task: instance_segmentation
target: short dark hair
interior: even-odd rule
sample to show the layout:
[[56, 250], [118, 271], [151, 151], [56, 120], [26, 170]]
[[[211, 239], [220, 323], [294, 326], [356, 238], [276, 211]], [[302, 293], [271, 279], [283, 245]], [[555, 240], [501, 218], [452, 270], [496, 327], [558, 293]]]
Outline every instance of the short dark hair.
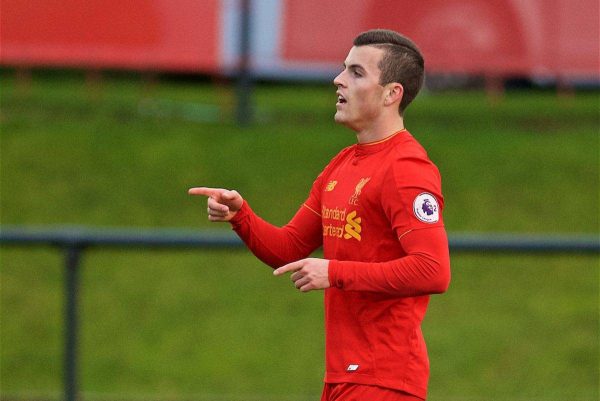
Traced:
[[406, 37], [392, 30], [380, 29], [373, 29], [360, 34], [354, 39], [353, 46], [363, 46], [367, 45], [376, 47], [385, 51], [384, 55], [378, 66], [381, 71], [380, 84], [385, 85], [392, 82], [400, 83], [404, 89], [403, 97], [399, 107], [399, 113], [401, 114], [417, 95], [423, 85], [424, 77], [424, 59], [419, 49], [413, 41]]

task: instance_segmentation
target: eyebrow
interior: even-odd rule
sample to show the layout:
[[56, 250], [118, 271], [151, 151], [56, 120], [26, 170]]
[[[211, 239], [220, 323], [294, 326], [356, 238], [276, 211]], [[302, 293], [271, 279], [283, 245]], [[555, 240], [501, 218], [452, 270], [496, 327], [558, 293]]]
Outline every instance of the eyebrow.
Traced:
[[344, 68], [352, 69], [353, 70], [357, 70], [359, 69], [363, 71], [364, 72], [366, 72], [366, 70], [362, 65], [358, 64], [352, 64], [348, 66], [347, 67], [346, 63], [343, 63]]

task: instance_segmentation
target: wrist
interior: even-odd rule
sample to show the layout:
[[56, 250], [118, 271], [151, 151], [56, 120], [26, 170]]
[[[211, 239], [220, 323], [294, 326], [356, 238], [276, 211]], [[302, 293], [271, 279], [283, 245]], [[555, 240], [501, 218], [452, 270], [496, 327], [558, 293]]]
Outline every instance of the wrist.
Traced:
[[248, 204], [244, 199], [242, 202], [242, 206], [237, 211], [231, 212], [230, 212], [232, 215], [229, 221], [234, 227], [234, 228], [243, 222], [247, 216], [248, 217], [252, 212], [252, 210]]
[[340, 262], [337, 260], [329, 260], [328, 267], [328, 278], [330, 287], [341, 289], [343, 288], [343, 282], [340, 277]]

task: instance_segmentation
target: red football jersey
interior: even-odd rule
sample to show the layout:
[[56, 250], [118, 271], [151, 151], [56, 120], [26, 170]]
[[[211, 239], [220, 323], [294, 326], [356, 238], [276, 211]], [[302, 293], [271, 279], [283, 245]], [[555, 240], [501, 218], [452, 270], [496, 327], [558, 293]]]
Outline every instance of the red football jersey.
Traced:
[[405, 129], [381, 141], [367, 144], [357, 144], [344, 149], [332, 160], [315, 181], [307, 200], [290, 222], [282, 228], [274, 227], [256, 216], [245, 202], [232, 221], [235, 230], [257, 256], [267, 264], [276, 267], [305, 257], [322, 244], [325, 259], [329, 259], [329, 280], [331, 287], [325, 290], [326, 366], [325, 381], [329, 383], [345, 382], [374, 385], [401, 390], [425, 398], [429, 371], [428, 357], [420, 326], [429, 301], [429, 294], [446, 291], [450, 278], [448, 246], [442, 218], [443, 199], [439, 172], [420, 145]]

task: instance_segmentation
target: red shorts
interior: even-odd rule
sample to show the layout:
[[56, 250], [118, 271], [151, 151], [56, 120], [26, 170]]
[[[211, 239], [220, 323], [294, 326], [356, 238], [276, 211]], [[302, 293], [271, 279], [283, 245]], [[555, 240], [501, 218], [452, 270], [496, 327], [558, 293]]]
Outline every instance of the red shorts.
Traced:
[[325, 383], [321, 399], [321, 401], [364, 401], [368, 400], [387, 401], [425, 401], [421, 398], [401, 391], [381, 387], [349, 383]]

